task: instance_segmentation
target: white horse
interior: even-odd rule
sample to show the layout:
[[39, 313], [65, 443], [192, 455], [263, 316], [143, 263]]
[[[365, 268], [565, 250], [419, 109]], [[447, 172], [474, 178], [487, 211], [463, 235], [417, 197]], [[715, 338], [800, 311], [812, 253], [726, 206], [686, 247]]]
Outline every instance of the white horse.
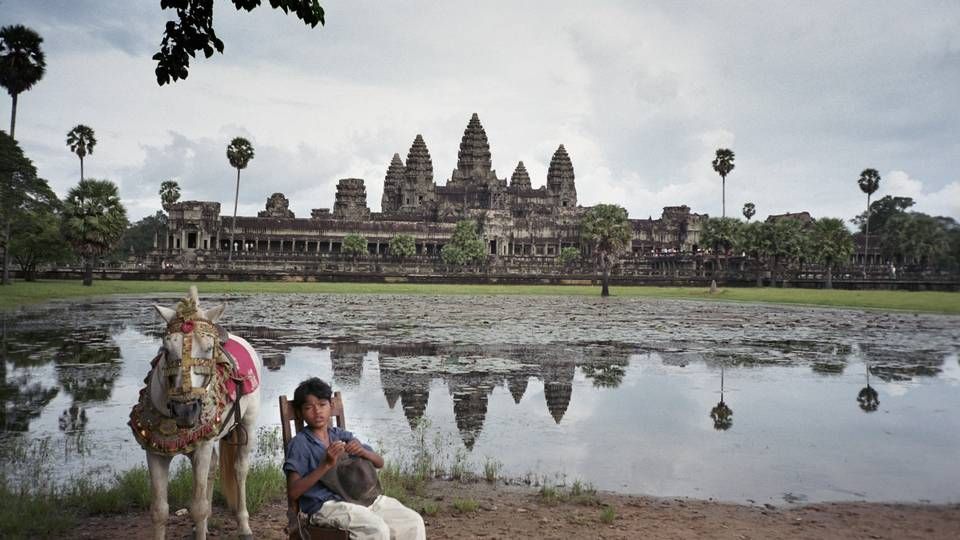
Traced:
[[197, 288], [191, 287], [189, 296], [172, 308], [154, 306], [168, 326], [161, 348], [146, 379], [147, 387], [142, 390], [140, 400], [131, 413], [130, 424], [138, 441], [145, 448], [152, 489], [151, 513], [155, 540], [164, 539], [169, 510], [167, 489], [171, 459], [178, 454], [186, 454], [191, 461], [193, 472], [193, 496], [189, 511], [195, 524], [195, 539], [205, 540], [212, 499], [211, 462], [216, 459], [215, 443], [219, 442], [219, 455], [221, 486], [229, 507], [235, 512], [241, 538], [252, 538], [245, 498], [245, 482], [249, 467], [249, 457], [260, 400], [259, 376], [262, 372], [262, 361], [247, 341], [225, 331], [215, 323], [223, 313], [225, 305], [206, 310], [199, 309]]

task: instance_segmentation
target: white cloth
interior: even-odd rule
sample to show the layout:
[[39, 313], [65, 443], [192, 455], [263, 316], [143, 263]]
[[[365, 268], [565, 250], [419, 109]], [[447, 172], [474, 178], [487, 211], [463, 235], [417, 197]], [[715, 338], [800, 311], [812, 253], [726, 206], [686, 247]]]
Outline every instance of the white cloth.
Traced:
[[319, 510], [310, 516], [310, 523], [316, 525], [325, 525], [347, 530], [352, 540], [426, 540], [424, 520], [417, 512], [405, 506], [395, 499], [381, 494], [369, 507], [347, 502], [326, 501]]

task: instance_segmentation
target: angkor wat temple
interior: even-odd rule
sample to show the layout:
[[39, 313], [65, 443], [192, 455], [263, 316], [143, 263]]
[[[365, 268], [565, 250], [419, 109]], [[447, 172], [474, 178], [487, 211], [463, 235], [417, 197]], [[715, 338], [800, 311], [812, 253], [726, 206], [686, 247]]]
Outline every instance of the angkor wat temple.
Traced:
[[[449, 240], [459, 219], [477, 220], [493, 264], [522, 264], [530, 271], [543, 264], [553, 264], [563, 247], [578, 247], [585, 255], [590, 249], [580, 241], [579, 218], [587, 209], [579, 205], [573, 163], [566, 149], [560, 144], [551, 159], [545, 184], [535, 188], [522, 161], [517, 164], [508, 182], [493, 170], [489, 141], [477, 114], [472, 115], [461, 139], [457, 164], [443, 186], [436, 183], [430, 151], [421, 135], [416, 136], [404, 160], [396, 153], [386, 169], [380, 212], [372, 212], [368, 205], [364, 179], [344, 178], [339, 181], [332, 211], [327, 208], [313, 209], [309, 218], [297, 218], [289, 208], [289, 200], [281, 193], [272, 194], [258, 216], [237, 216], [235, 226], [230, 216], [221, 216], [219, 202], [187, 201], [169, 205], [169, 234], [159, 240], [158, 253], [165, 265], [183, 268], [214, 268], [227, 258], [233, 234], [233, 265], [252, 269], [299, 269], [322, 268], [316, 261], [336, 260], [345, 236], [358, 233], [367, 239], [370, 259], [389, 259], [388, 241], [397, 234], [409, 234], [415, 239], [417, 259], [434, 258]], [[632, 219], [633, 232], [632, 252], [638, 260], [654, 253], [695, 253], [705, 215], [692, 213], [687, 206], [665, 207], [660, 219]]]

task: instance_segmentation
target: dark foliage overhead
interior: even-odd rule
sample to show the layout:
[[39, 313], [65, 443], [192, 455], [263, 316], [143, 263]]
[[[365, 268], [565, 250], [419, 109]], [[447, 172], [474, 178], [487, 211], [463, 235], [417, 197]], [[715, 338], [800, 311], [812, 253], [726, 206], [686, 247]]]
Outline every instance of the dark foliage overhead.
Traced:
[[[208, 59], [215, 51], [223, 53], [224, 43], [217, 36], [213, 27], [213, 0], [161, 0], [161, 9], [176, 9], [178, 21], [167, 21], [159, 50], [152, 58], [157, 61], [156, 74], [158, 84], [162, 85], [188, 77], [190, 58], [194, 58], [197, 51], [202, 51]], [[324, 11], [317, 0], [269, 0], [271, 8], [283, 10], [286, 14], [293, 13], [306, 24], [314, 28], [318, 24], [324, 24]], [[252, 10], [261, 5], [261, 0], [231, 0], [237, 9]]]

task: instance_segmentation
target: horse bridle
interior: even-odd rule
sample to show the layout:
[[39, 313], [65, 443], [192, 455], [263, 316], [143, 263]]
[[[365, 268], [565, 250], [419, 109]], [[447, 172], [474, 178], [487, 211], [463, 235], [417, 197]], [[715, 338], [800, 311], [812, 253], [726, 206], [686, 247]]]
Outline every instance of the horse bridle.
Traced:
[[[205, 319], [200, 318], [176, 319], [167, 325], [167, 334], [182, 333], [183, 341], [179, 363], [173, 365], [169, 362], [165, 362], [162, 369], [162, 375], [168, 379], [180, 373], [180, 386], [168, 386], [167, 391], [168, 399], [180, 402], [187, 402], [204, 398], [212, 381], [218, 363], [225, 362], [223, 347], [223, 337], [225, 333], [221, 327]], [[197, 358], [192, 355], [194, 340], [203, 336], [208, 336], [214, 339], [214, 350], [209, 358]], [[191, 375], [193, 372], [205, 376], [205, 386], [194, 388]]]

